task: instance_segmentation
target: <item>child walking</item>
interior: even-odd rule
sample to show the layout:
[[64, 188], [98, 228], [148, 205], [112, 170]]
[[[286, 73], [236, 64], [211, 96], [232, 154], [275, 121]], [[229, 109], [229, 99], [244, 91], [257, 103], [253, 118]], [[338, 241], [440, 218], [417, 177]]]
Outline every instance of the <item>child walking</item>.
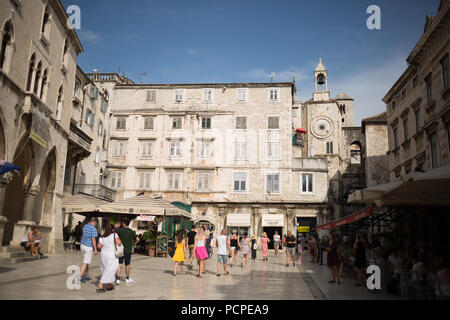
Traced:
[[184, 250], [185, 246], [185, 242], [184, 237], [182, 232], [179, 232], [176, 237], [176, 249], [174, 254], [173, 259], [175, 263], [174, 266], [174, 271], [173, 276], [176, 276], [178, 263], [181, 267], [181, 274], [185, 275], [184, 268], [185, 254]]

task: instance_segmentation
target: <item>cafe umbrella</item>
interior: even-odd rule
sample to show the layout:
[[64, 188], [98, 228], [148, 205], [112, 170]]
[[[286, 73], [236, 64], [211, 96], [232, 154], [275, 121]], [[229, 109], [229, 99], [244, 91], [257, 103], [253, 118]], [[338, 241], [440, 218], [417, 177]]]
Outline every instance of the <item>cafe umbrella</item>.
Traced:
[[9, 162], [6, 162], [2, 160], [0, 160], [0, 175], [2, 175], [8, 172], [14, 171], [18, 173], [19, 173], [20, 169], [18, 166]]

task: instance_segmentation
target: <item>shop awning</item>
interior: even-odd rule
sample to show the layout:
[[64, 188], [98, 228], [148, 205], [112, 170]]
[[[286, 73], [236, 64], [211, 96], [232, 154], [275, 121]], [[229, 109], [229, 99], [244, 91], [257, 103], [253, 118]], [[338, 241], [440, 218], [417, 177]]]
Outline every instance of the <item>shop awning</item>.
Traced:
[[139, 215], [164, 216], [181, 216], [189, 218], [192, 216], [187, 211], [183, 210], [160, 198], [152, 198], [144, 195], [140, 195], [135, 197], [130, 198], [116, 201], [106, 205], [100, 206], [100, 211], [105, 212], [111, 213], [126, 214]]
[[347, 203], [366, 203], [370, 204], [381, 198], [385, 194], [401, 185], [402, 183], [400, 180], [395, 182], [391, 182], [386, 184], [382, 184], [355, 191], [348, 196]]
[[84, 213], [99, 212], [101, 205], [105, 205], [110, 203], [110, 201], [103, 200], [91, 195], [85, 194], [78, 194], [74, 195], [68, 195], [63, 198], [62, 205], [62, 213]]
[[409, 176], [407, 178], [406, 182], [387, 193], [381, 198], [381, 203], [385, 205], [416, 205], [439, 206], [450, 206], [450, 164], [422, 173], [416, 172]]
[[237, 214], [229, 213], [231, 214], [227, 214], [227, 217], [226, 222], [227, 226], [236, 227], [248, 227], [251, 225], [250, 220], [250, 215], [249, 213], [245, 213]]
[[327, 229], [331, 229], [352, 223], [367, 217], [371, 215], [373, 212], [373, 206], [370, 206], [357, 212], [347, 217], [339, 219], [333, 222], [328, 223], [320, 226], [315, 229], [315, 231], [325, 230]]

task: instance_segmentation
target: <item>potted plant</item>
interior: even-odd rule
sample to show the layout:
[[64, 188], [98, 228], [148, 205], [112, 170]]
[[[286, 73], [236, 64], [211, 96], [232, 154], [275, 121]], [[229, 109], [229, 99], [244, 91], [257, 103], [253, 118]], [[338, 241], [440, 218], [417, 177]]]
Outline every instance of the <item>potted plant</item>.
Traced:
[[156, 246], [156, 233], [153, 232], [149, 230], [149, 231], [144, 232], [142, 236], [146, 243], [146, 246], [148, 250], [148, 255], [153, 257], [155, 256]]

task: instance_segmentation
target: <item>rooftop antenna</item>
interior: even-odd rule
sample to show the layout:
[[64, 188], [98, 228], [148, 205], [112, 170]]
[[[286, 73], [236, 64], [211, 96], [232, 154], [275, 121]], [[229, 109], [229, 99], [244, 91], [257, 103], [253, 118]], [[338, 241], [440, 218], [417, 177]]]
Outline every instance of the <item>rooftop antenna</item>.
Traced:
[[144, 73], [141, 73], [137, 75], [139, 77], [139, 81], [141, 85], [142, 83], [142, 77], [148, 74], [146, 72], [142, 72]]
[[273, 71], [270, 76], [271, 81], [272, 83], [275, 76], [275, 74]]

